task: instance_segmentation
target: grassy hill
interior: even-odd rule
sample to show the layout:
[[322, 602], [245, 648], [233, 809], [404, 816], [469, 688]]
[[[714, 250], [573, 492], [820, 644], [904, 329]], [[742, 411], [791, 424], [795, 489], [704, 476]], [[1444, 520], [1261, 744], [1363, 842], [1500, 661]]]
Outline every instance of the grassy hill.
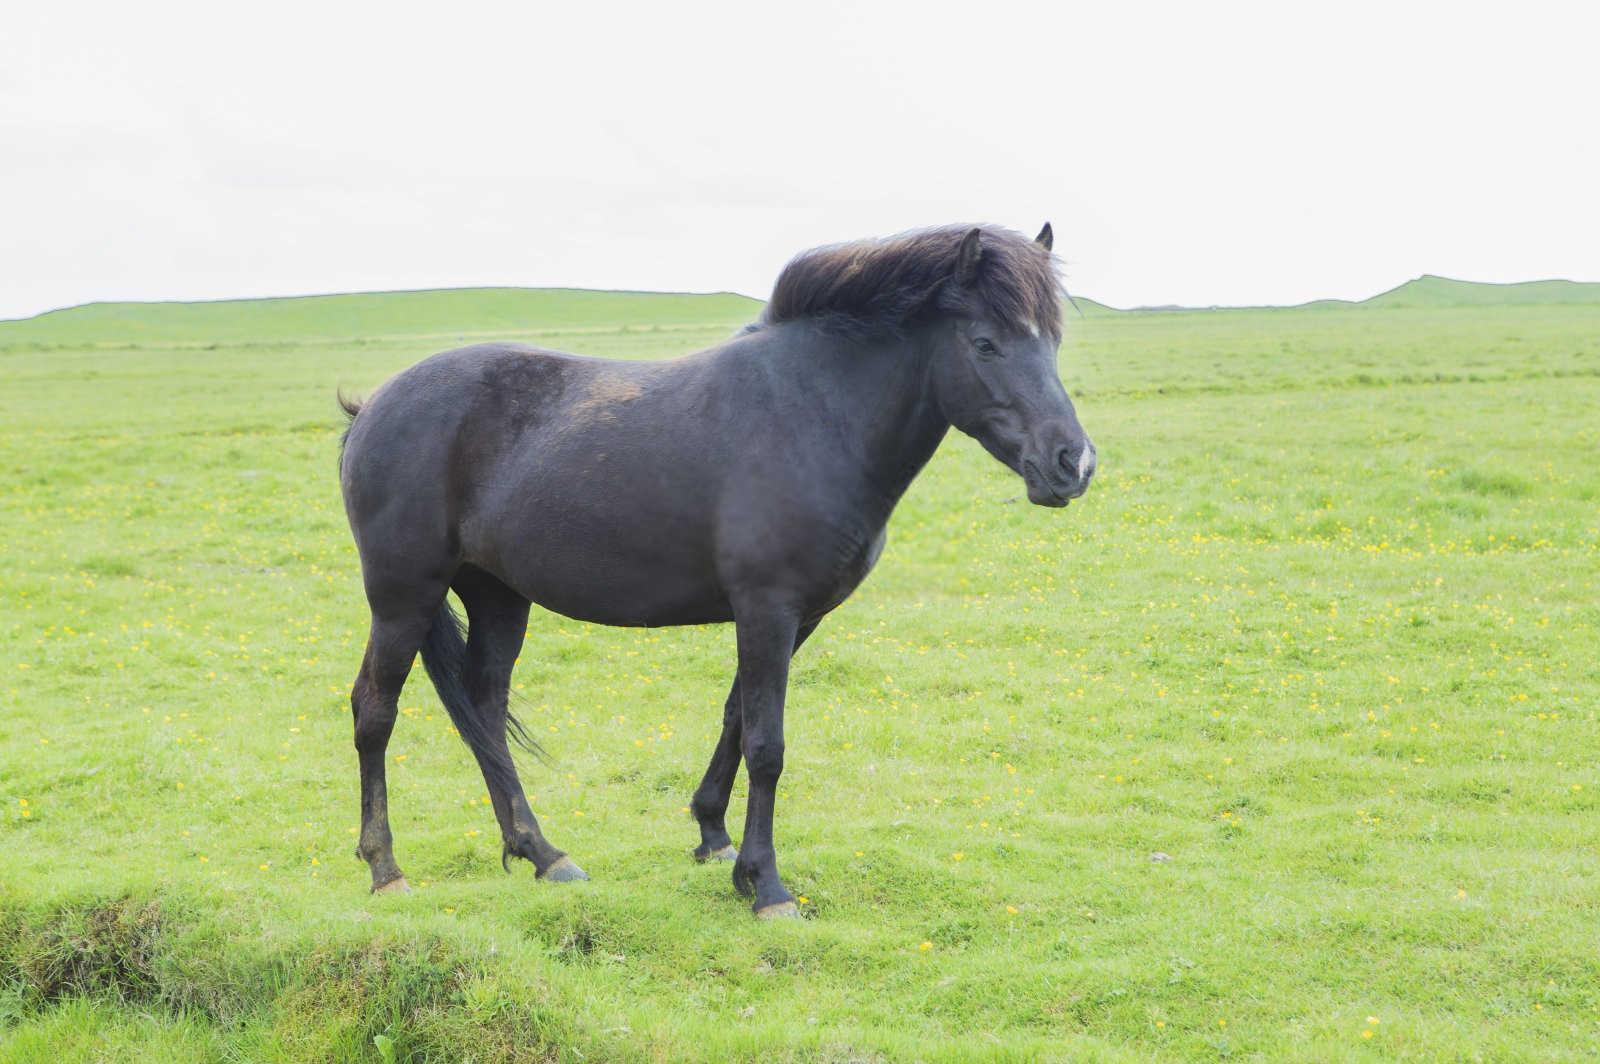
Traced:
[[700, 294], [516, 288], [463, 288], [181, 303], [91, 303], [0, 324], [0, 348], [45, 345], [102, 346], [204, 345], [323, 339], [330, 340], [435, 337], [469, 338], [644, 328], [660, 329], [747, 320], [759, 312], [761, 302], [734, 293]]
[[[0, 351], [46, 347], [167, 347], [260, 345], [288, 341], [363, 341], [393, 339], [459, 341], [500, 337], [536, 337], [570, 333], [721, 327], [755, 318], [762, 302], [734, 293], [695, 294], [547, 288], [462, 288], [192, 302], [96, 302], [49, 312], [25, 319], [0, 321]], [[1600, 303], [1600, 284], [1554, 280], [1491, 285], [1426, 275], [1364, 301], [1318, 300], [1301, 309], [1378, 308], [1441, 308]], [[1076, 293], [1067, 317], [1084, 319], [1129, 313]], [[1170, 313], [1203, 308], [1164, 306], [1132, 308], [1137, 313]], [[1205, 310], [1260, 310], [1243, 307]]]
[[1364, 300], [1320, 299], [1293, 306], [1223, 306], [1143, 305], [1121, 310], [1076, 295], [1076, 300], [1085, 316], [1132, 312], [1141, 313], [1169, 313], [1189, 311], [1326, 310], [1358, 308], [1381, 309], [1428, 309], [1509, 306], [1568, 305], [1600, 305], [1600, 283], [1562, 280], [1542, 280], [1502, 284], [1459, 280], [1431, 275], [1425, 275]]
[[1122, 313], [1122, 311], [1090, 298], [1076, 293], [1072, 293], [1070, 302], [1066, 308], [1066, 313], [1069, 318], [1074, 316], [1093, 317]]
[[1415, 307], [1458, 307], [1515, 305], [1600, 304], [1600, 283], [1559, 280], [1543, 280], [1504, 284], [1466, 281], [1430, 275], [1425, 275], [1362, 302], [1362, 306], [1388, 308]]

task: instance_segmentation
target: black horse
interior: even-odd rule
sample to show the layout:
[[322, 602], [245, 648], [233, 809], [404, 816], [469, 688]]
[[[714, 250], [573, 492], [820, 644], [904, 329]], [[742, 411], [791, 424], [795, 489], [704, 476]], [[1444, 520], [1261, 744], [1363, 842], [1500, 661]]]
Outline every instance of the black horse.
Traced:
[[[358, 854], [370, 864], [373, 891], [408, 889], [392, 852], [383, 763], [403, 684], [419, 651], [444, 705], [482, 768], [509, 856], [528, 858], [545, 880], [587, 879], [585, 872], [543, 836], [518, 780], [507, 739], [527, 739], [508, 709], [508, 685], [532, 603], [577, 619], [620, 627], [736, 623], [737, 669], [724, 709], [722, 732], [691, 806], [702, 836], [695, 858], [733, 860], [733, 883], [761, 916], [793, 915], [796, 905], [779, 877], [771, 835], [775, 793], [784, 758], [783, 713], [790, 658], [823, 618], [851, 594], [879, 558], [892, 508], [954, 424], [1024, 479], [1031, 502], [1060, 508], [1087, 490], [1096, 456], [1056, 372], [1062, 300], [1047, 225], [1034, 241], [999, 227], [946, 227], [804, 252], [784, 268], [761, 320], [712, 350], [656, 363], [589, 358], [514, 344], [479, 344], [433, 356], [387, 381], [361, 405], [340, 398], [351, 418], [341, 459], [342, 488], [371, 610], [370, 637], [352, 695], [363, 800]], [[742, 851], [735, 850], [723, 822], [741, 757], [749, 768], [749, 792]], [[466, 630], [445, 599], [452, 589], [466, 609]]]

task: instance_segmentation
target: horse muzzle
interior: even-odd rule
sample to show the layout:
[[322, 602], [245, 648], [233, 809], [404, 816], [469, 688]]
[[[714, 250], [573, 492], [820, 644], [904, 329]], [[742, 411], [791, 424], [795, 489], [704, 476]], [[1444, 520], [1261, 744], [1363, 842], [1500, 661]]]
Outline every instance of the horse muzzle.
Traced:
[[1041, 462], [1032, 457], [1024, 457], [1021, 462], [1023, 478], [1027, 487], [1029, 500], [1035, 504], [1054, 508], [1065, 507], [1071, 500], [1081, 497], [1087, 490], [1097, 465], [1097, 454], [1091, 442], [1086, 437], [1078, 441], [1059, 446], [1050, 461]]

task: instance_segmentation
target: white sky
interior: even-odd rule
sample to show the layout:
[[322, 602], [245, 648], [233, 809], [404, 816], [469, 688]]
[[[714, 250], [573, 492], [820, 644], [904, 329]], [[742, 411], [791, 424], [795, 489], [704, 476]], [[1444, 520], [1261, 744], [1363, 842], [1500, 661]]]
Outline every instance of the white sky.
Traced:
[[179, 299], [489, 284], [740, 291], [764, 297], [781, 263], [802, 247], [927, 224], [984, 219], [1032, 231], [1050, 218], [1072, 290], [1116, 305], [1296, 302], [1323, 296], [1364, 297], [1424, 272], [1487, 280], [1600, 276], [1600, 4], [1588, 3], [1098, 3], [914, 2], [555, 4], [152, 3], [57, 1], [8, 5], [0, 22], [0, 318], [98, 299]]

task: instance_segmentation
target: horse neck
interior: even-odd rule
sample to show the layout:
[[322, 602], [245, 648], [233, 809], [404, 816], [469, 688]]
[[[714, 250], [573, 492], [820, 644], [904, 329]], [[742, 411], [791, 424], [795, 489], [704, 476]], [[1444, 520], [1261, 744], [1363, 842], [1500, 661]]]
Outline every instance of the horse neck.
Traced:
[[863, 475], [880, 498], [884, 519], [931, 457], [950, 427], [934, 396], [927, 329], [899, 337], [845, 343], [821, 336], [810, 370], [814, 374], [820, 361], [830, 369], [830, 403], [836, 424], [851, 438], [848, 442], [861, 462]]

